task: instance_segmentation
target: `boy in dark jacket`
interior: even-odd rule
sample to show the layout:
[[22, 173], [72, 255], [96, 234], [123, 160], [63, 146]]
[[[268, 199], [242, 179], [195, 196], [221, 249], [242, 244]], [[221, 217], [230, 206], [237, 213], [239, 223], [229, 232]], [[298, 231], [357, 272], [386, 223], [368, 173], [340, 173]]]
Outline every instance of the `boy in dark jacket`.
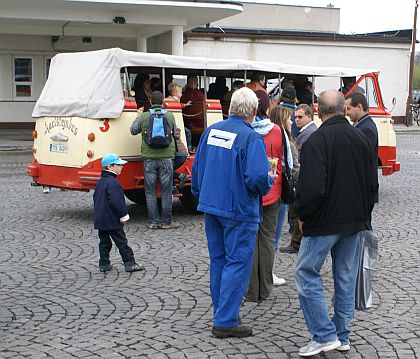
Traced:
[[123, 160], [113, 153], [108, 153], [103, 156], [101, 163], [103, 168], [101, 175], [101, 179], [97, 182], [95, 191], [93, 196], [94, 202], [94, 228], [98, 230], [98, 235], [100, 239], [99, 248], [100, 257], [99, 266], [101, 272], [106, 272], [112, 269], [109, 256], [112, 246], [111, 237], [118, 248], [125, 266], [125, 272], [131, 272], [144, 270], [143, 265], [136, 263], [133, 252], [127, 241], [123, 226], [129, 219], [123, 191], [121, 186], [116, 177], [121, 173], [123, 166], [127, 161]]

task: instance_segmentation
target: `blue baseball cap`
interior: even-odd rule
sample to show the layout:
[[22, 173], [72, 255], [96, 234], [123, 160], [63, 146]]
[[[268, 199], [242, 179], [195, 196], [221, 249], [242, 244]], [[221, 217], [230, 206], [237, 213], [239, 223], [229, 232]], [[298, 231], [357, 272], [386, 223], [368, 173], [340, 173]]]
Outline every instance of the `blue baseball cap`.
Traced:
[[127, 161], [123, 160], [117, 155], [113, 153], [108, 153], [104, 155], [101, 162], [103, 168], [113, 164], [122, 165], [127, 163]]

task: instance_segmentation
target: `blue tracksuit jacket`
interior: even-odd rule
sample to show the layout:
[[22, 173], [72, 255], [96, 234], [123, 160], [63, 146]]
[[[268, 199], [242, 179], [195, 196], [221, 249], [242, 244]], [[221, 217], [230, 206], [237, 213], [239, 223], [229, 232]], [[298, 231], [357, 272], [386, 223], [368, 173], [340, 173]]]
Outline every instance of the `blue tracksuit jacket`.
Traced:
[[262, 209], [261, 200], [262, 196], [268, 193], [273, 183], [272, 179], [268, 174], [270, 168], [266, 154], [264, 141], [260, 135], [254, 131], [250, 124], [236, 116], [230, 116], [227, 120], [219, 122], [211, 126], [203, 133], [195, 156], [192, 174], [192, 194], [199, 198], [198, 210], [207, 213], [239, 221], [259, 223], [262, 219]]

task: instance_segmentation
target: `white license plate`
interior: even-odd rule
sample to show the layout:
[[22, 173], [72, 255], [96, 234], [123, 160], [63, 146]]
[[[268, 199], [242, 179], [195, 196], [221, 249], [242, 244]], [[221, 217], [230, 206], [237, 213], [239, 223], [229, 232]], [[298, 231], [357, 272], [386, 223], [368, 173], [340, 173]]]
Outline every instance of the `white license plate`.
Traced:
[[65, 144], [50, 144], [50, 152], [67, 153], [68, 153], [69, 149], [69, 146]]

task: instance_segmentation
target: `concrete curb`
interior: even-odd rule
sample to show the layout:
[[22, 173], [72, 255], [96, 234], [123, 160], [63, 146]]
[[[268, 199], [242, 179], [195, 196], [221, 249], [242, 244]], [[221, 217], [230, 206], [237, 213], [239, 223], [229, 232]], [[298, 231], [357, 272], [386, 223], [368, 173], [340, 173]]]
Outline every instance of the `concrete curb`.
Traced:
[[0, 145], [0, 151], [6, 151], [11, 152], [15, 151], [24, 152], [31, 152], [32, 148], [31, 146], [16, 146]]

